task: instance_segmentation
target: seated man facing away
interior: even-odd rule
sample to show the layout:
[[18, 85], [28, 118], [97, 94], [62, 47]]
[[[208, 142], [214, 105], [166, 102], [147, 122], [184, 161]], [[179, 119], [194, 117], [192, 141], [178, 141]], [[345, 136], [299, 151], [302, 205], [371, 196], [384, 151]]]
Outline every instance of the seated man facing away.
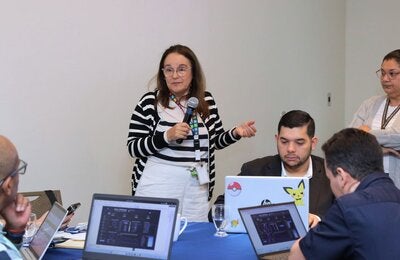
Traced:
[[5, 221], [4, 229], [2, 225], [0, 225], [0, 247], [0, 259], [22, 259], [22, 257], [17, 249], [22, 245], [23, 236], [28, 219], [31, 212], [31, 208], [29, 200], [18, 194], [19, 174], [24, 174], [26, 169], [27, 164], [24, 161], [20, 160], [15, 146], [5, 137], [0, 135], [0, 215]]
[[322, 147], [325, 154], [325, 166], [332, 190], [336, 197], [336, 200], [320, 223], [308, 232], [306, 236], [296, 241], [292, 247], [289, 259], [399, 259], [400, 253], [400, 191], [389, 177], [383, 170], [382, 149], [374, 136], [364, 131], [353, 128], [347, 128], [333, 135]]
[[[334, 196], [330, 188], [325, 172], [323, 159], [310, 154], [316, 147], [318, 140], [315, 136], [315, 124], [313, 119], [308, 113], [298, 110], [293, 110], [284, 114], [281, 118], [278, 124], [278, 132], [275, 137], [276, 139], [278, 154], [257, 159], [243, 164], [239, 175], [246, 176], [279, 176], [306, 177], [310, 178], [309, 225], [312, 226], [316, 225], [320, 219], [331, 205], [334, 199]], [[224, 195], [220, 195], [217, 199], [215, 203], [224, 203]]]

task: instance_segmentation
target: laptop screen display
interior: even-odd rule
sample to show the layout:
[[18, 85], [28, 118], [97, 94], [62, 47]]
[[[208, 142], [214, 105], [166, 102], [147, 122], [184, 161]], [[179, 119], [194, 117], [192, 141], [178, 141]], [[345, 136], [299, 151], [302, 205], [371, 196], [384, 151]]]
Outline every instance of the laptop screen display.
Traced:
[[252, 207], [242, 208], [239, 209], [240, 214], [257, 255], [260, 256], [281, 252], [288, 251], [297, 239], [304, 236], [307, 232], [296, 206], [293, 201], [287, 203], [283, 203]]
[[61, 225], [63, 220], [67, 213], [67, 211], [57, 202], [55, 202], [46, 217], [42, 224], [36, 233], [30, 244], [28, 249], [39, 259], [43, 256], [48, 247], [52, 240], [55, 234], [58, 230]]
[[178, 201], [172, 199], [150, 198], [136, 197], [121, 195], [113, 195], [95, 194], [93, 198], [91, 211], [89, 219], [87, 235], [85, 243], [84, 254], [85, 258], [92, 256], [99, 257], [99, 259], [108, 259], [112, 256], [145, 258], [158, 259], [167, 259], [169, 255], [172, 242], [172, 238], [178, 205]]
[[161, 210], [142, 209], [138, 209], [123, 207], [113, 207], [105, 206], [102, 210], [100, 222], [101, 227], [98, 232], [97, 243], [100, 245], [125, 247], [139, 249], [147, 249], [154, 250], [155, 246], [155, 238], [157, 237], [158, 225], [160, 218]]
[[255, 214], [251, 215], [257, 232], [261, 242], [264, 245], [279, 243], [287, 241], [294, 240], [300, 238], [299, 234], [291, 216], [289, 210], [283, 210], [281, 211], [266, 213]]

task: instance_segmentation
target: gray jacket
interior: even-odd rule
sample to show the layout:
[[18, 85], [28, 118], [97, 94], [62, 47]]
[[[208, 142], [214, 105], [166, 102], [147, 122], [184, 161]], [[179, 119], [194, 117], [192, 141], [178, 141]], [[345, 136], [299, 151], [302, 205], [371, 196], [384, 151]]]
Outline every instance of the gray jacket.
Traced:
[[[380, 96], [374, 96], [364, 101], [356, 112], [352, 121], [349, 126], [357, 128], [362, 125], [366, 125], [370, 127], [375, 116], [380, 107], [387, 97], [385, 94]], [[384, 147], [392, 148], [396, 150], [400, 150], [400, 116], [397, 116], [394, 120], [391, 126], [383, 130], [380, 129], [376, 130], [371, 130], [370, 133], [374, 135], [377, 139], [380, 145]], [[397, 187], [400, 188], [400, 158], [393, 155], [389, 155], [389, 169], [384, 169], [387, 171]]]

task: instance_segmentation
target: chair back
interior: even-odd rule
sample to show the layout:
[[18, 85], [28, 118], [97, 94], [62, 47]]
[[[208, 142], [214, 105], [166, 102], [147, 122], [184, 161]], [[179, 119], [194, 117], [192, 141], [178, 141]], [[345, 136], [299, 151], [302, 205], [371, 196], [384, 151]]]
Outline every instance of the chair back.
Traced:
[[30, 200], [32, 207], [32, 212], [36, 214], [38, 218], [39, 218], [51, 208], [52, 204], [56, 201], [62, 204], [61, 194], [60, 190], [46, 190], [42, 191], [22, 192], [19, 193]]

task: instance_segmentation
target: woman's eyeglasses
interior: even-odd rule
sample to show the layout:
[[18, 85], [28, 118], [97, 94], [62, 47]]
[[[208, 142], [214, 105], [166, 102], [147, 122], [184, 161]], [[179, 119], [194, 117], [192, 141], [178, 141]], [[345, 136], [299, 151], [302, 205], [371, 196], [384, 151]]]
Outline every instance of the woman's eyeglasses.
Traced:
[[177, 66], [179, 67], [175, 70], [172, 66], [167, 66], [163, 68], [162, 69], [163, 72], [165, 77], [172, 77], [174, 74], [176, 72], [178, 76], [183, 77], [185, 76], [187, 72], [191, 69], [191, 67], [184, 65], [180, 65], [182, 66]]
[[392, 71], [392, 70], [388, 72], [387, 72], [382, 69], [378, 69], [376, 72], [377, 77], [380, 79], [381, 79], [387, 75], [390, 80], [391, 80], [395, 79], [398, 74], [400, 74], [400, 71]]

